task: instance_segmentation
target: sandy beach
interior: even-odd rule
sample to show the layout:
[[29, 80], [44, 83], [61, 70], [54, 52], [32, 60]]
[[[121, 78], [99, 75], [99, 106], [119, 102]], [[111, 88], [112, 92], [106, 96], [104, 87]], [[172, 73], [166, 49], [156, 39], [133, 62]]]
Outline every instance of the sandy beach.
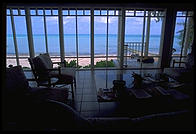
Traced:
[[[138, 67], [140, 66], [140, 62], [137, 62], [137, 57], [134, 58], [128, 57], [124, 59], [124, 64], [129, 66], [130, 67]], [[30, 65], [27, 58], [24, 58], [29, 56], [27, 55], [21, 55], [19, 61], [21, 66], [24, 67], [29, 67], [30, 69]], [[89, 65], [91, 62], [90, 56], [89, 58], [84, 58], [80, 57], [82, 58], [78, 58], [78, 62], [79, 66], [83, 66], [82, 67]], [[8, 67], [10, 65], [16, 66], [17, 64], [16, 65], [16, 60], [14, 55], [9, 55], [6, 61], [6, 66]], [[156, 64], [158, 63], [159, 59], [158, 57], [154, 57], [154, 64], [146, 65], [151, 67], [153, 66], [157, 66]], [[60, 62], [60, 60], [59, 55], [56, 59], [55, 56], [51, 56], [52, 61], [55, 62]], [[106, 60], [106, 58], [94, 58], [94, 64], [95, 66], [96, 62], [103, 60]], [[73, 60], [77, 60], [77, 58], [65, 58], [66, 61], [69, 62]], [[116, 57], [111, 57], [109, 58], [108, 56], [108, 61], [112, 60], [111, 59], [115, 60], [118, 58]], [[97, 55], [94, 57], [98, 57], [103, 56], [105, 55]], [[83, 57], [87, 57], [90, 55], [83, 55]], [[54, 67], [56, 67], [59, 65], [55, 64], [54, 63]], [[108, 55], [111, 56], [116, 56], [114, 55]], [[152, 56], [154, 55], [148, 54], [151, 56]], [[174, 59], [176, 59], [175, 57]]]
[[[8, 67], [10, 65], [16, 66], [17, 65], [15, 57], [16, 56], [10, 55], [6, 57], [10, 57], [6, 59], [6, 66]], [[85, 66], [89, 65], [91, 63], [90, 58], [78, 58], [78, 63], [79, 65], [84, 67]], [[30, 65], [27, 58], [20, 58], [19, 61], [21, 66], [24, 67], [29, 67], [30, 69]], [[97, 64], [95, 63], [102, 60], [106, 60], [106, 58], [94, 58], [94, 64]], [[60, 60], [60, 58], [53, 58], [53, 55], [51, 58], [53, 62], [59, 62]], [[77, 58], [65, 58], [66, 61], [69, 62], [72, 60], [77, 60]], [[118, 59], [115, 57], [111, 57], [113, 58], [108, 58], [108, 60], [114, 59]], [[27, 54], [26, 56], [24, 55], [19, 57], [27, 57]], [[103, 55], [95, 55], [98, 56], [105, 56]], [[58, 66], [54, 64], [54, 67], [56, 67]], [[111, 56], [116, 56], [114, 55], [108, 55]], [[85, 54], [84, 57], [87, 57]]]

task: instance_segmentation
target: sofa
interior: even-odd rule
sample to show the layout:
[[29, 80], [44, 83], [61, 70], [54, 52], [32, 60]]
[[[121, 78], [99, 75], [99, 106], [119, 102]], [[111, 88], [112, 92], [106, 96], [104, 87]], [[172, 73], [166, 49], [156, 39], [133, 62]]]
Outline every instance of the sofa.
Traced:
[[68, 92], [68, 88], [44, 87], [30, 87], [26, 78], [23, 70], [21, 66], [15, 66], [10, 68], [6, 68], [6, 82], [4, 96], [5, 100], [4, 101], [3, 113], [4, 121], [3, 128], [5, 131], [16, 130], [20, 130], [18, 131], [25, 130], [44, 130], [48, 131], [55, 130], [73, 130], [77, 128], [84, 128], [88, 125], [88, 121], [81, 117], [79, 115], [72, 106], [67, 104], [69, 94]]

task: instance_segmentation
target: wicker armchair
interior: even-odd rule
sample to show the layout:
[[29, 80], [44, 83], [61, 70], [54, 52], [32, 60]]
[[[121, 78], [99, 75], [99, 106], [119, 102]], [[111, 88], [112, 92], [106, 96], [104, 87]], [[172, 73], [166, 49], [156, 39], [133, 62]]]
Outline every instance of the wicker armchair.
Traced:
[[64, 85], [71, 85], [72, 98], [74, 98], [74, 94], [73, 85], [74, 85], [76, 89], [76, 85], [75, 70], [76, 69], [72, 68], [60, 67], [60, 66], [57, 68], [53, 68], [53, 64], [64, 64], [65, 66], [65, 62], [52, 62], [50, 57], [49, 54], [45, 53], [46, 54], [40, 54], [40, 55], [33, 58], [28, 58], [28, 60], [30, 64], [36, 81], [38, 86], [46, 86], [51, 87], [49, 86]]

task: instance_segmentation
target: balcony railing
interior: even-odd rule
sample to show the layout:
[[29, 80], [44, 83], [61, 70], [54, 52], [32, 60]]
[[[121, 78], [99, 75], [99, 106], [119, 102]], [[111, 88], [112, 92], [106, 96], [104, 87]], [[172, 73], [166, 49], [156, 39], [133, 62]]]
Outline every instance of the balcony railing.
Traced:
[[141, 56], [142, 46], [142, 42], [125, 42], [124, 45], [124, 49], [125, 55], [123, 56]]
[[[153, 53], [148, 51], [148, 53], [146, 54], [145, 53], [144, 49], [145, 51], [146, 42], [144, 42], [143, 47], [143, 51], [142, 50], [142, 42], [125, 42], [124, 45], [124, 66], [127, 66], [127, 63], [128, 59], [132, 59], [139, 58], [142, 56], [146, 55], [151, 57], [159, 57], [160, 55], [156, 53]], [[142, 55], [142, 51], [143, 53]]]

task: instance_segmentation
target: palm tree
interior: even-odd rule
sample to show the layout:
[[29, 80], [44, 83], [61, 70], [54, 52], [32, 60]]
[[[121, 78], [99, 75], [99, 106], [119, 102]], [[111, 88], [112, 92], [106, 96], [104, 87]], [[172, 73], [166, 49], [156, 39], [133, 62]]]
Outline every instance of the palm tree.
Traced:
[[187, 49], [191, 49], [192, 41], [193, 43], [194, 27], [193, 19], [192, 17], [188, 17], [187, 19], [187, 23], [185, 25], [185, 20], [184, 22], [180, 22], [176, 24], [178, 25], [182, 25], [184, 28], [181, 30], [180, 30], [176, 32], [180, 35], [177, 37], [179, 40], [178, 44], [181, 45], [179, 46], [186, 45], [187, 47]]
[[[187, 22], [185, 26], [185, 21], [183, 22], [178, 22], [177, 25], [182, 25], [184, 28], [181, 30], [180, 30], [176, 32], [180, 35], [176, 37], [180, 40], [179, 41], [178, 43], [181, 47], [183, 45], [187, 47], [185, 47], [186, 49], [184, 51], [184, 55], [188, 54], [187, 53], [187, 49], [191, 49], [191, 46], [193, 42], [194, 34], [194, 21], [193, 17], [188, 17], [187, 20]], [[157, 14], [159, 16], [164, 15], [165, 12], [159, 11], [157, 12], [152, 12], [152, 16], [153, 15]], [[158, 22], [163, 19], [161, 18], [163, 17], [157, 17], [155, 21]], [[188, 15], [192, 16], [193, 12], [188, 12]], [[186, 15], [187, 12], [185, 11], [186, 12], [182, 12], [182, 15]], [[186, 31], [184, 30], [186, 29]], [[185, 27], [186, 25], [186, 28]]]

